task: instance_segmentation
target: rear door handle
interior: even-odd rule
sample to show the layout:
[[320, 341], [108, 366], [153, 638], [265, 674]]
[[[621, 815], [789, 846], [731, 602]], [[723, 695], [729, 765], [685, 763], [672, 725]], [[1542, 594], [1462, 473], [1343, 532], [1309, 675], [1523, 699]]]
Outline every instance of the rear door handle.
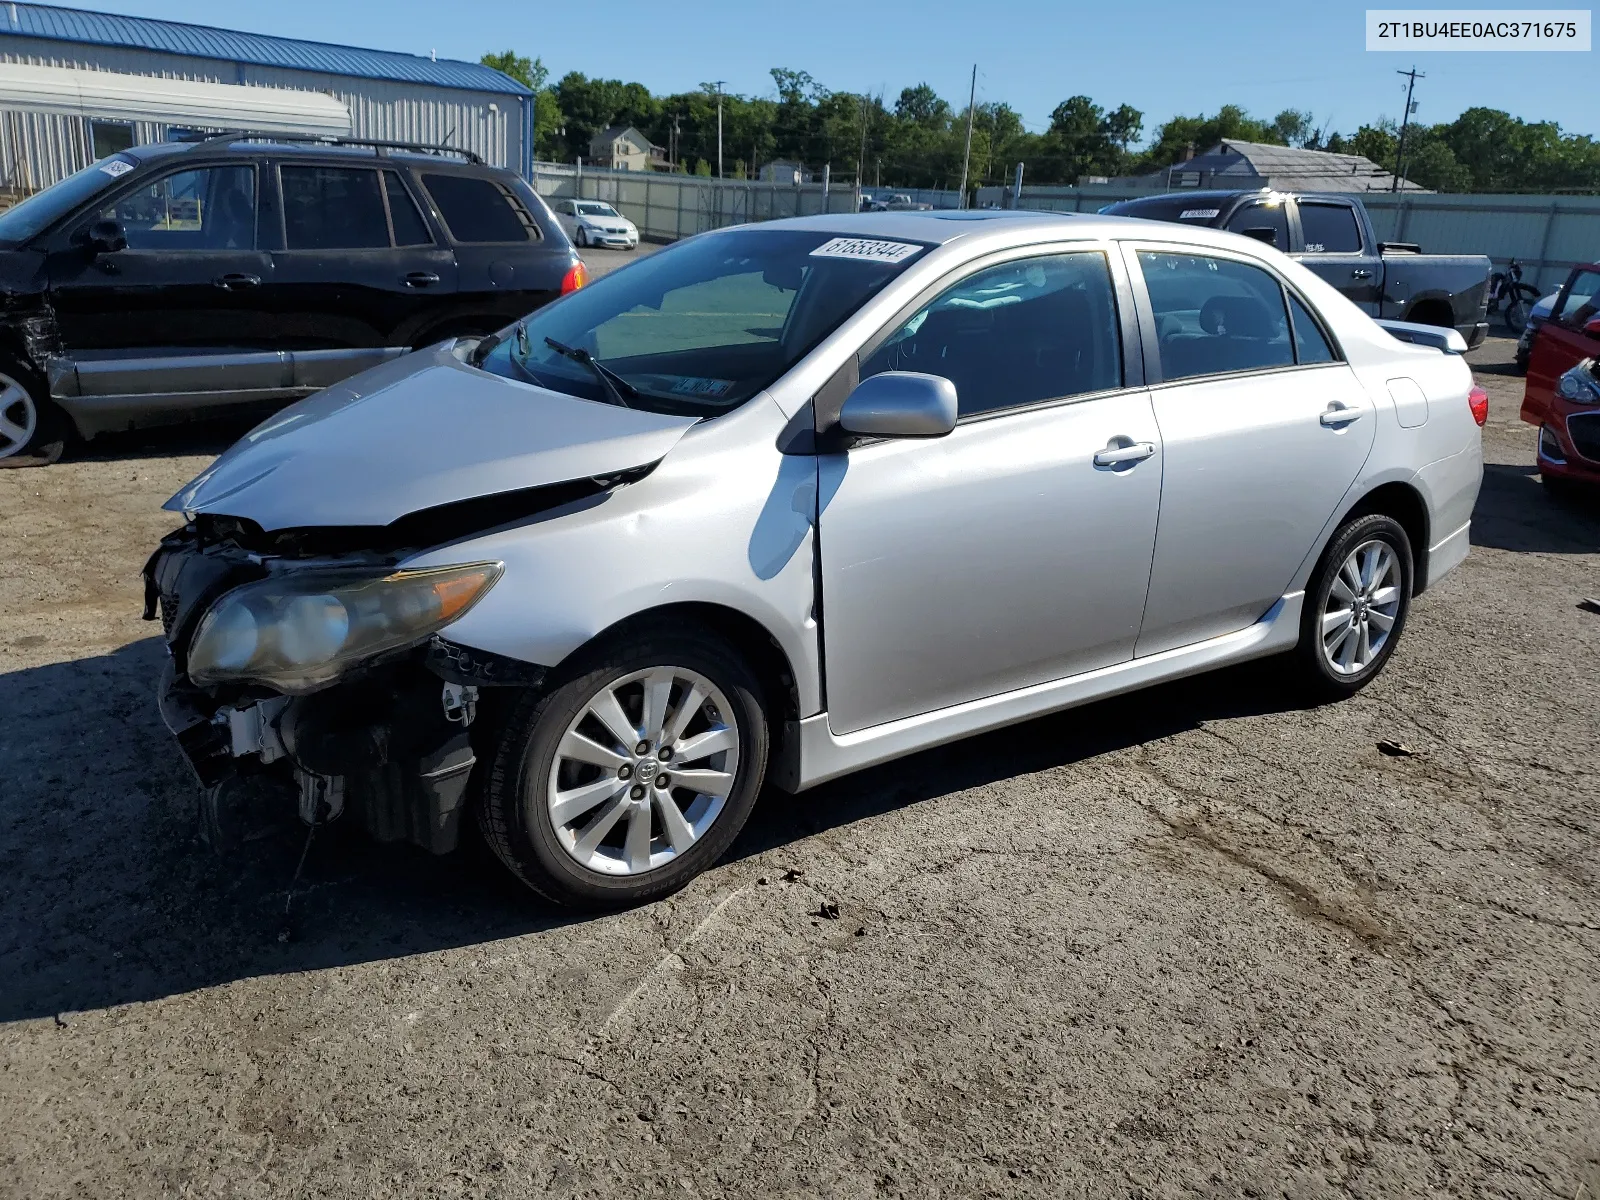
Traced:
[[1319, 416], [1320, 423], [1326, 427], [1340, 428], [1354, 422], [1362, 416], [1362, 412], [1358, 409], [1338, 406], [1331, 406]]
[[1137, 442], [1125, 446], [1109, 447], [1094, 454], [1093, 463], [1098, 466], [1109, 466], [1139, 462], [1152, 456], [1155, 452], [1155, 445], [1150, 442]]
[[260, 276], [246, 273], [226, 273], [214, 279], [214, 285], [225, 290], [259, 286], [261, 282]]
[[440, 282], [440, 275], [430, 272], [414, 271], [404, 276], [404, 283], [410, 287], [419, 288], [431, 286]]
[[1354, 268], [1351, 273], [1351, 277], [1355, 279], [1367, 279], [1371, 278], [1372, 274], [1370, 270], [1363, 268]]

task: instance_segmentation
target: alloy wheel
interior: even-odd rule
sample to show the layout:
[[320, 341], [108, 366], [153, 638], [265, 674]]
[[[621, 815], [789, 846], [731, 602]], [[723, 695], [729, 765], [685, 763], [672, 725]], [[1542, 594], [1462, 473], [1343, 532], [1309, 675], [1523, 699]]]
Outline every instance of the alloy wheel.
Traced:
[[544, 807], [559, 844], [581, 866], [610, 875], [637, 875], [663, 867], [702, 838], [722, 814], [737, 779], [740, 739], [737, 716], [723, 692], [703, 674], [681, 667], [659, 666], [627, 674], [604, 685], [569, 723], [561, 739], [545, 786]]
[[22, 451], [33, 438], [38, 428], [39, 415], [37, 405], [28, 389], [9, 375], [0, 373], [0, 458], [10, 457]]
[[1397, 620], [1402, 600], [1402, 577], [1398, 556], [1389, 542], [1374, 538], [1355, 547], [1343, 562], [1330, 587], [1320, 620], [1320, 642], [1327, 665], [1338, 675], [1351, 677], [1367, 669], [1383, 652]]

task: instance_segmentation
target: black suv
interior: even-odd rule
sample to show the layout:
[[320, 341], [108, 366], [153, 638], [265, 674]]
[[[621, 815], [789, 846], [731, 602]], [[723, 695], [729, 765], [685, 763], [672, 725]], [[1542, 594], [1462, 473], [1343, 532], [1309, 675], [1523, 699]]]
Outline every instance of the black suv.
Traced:
[[150, 145], [110, 155], [0, 215], [0, 462], [54, 462], [68, 438], [254, 407], [275, 408], [414, 348], [450, 337], [489, 333], [585, 281], [583, 267], [551, 212], [524, 181], [467, 153], [441, 148], [343, 140], [295, 144], [235, 133], [191, 142]]

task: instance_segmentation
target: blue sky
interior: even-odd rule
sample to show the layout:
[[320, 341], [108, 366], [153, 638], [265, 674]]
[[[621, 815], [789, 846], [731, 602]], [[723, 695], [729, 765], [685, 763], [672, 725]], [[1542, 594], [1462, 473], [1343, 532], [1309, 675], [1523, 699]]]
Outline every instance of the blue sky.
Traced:
[[901, 88], [926, 80], [958, 108], [965, 102], [972, 64], [977, 62], [979, 99], [1007, 101], [1037, 130], [1058, 101], [1079, 92], [1110, 108], [1124, 101], [1145, 112], [1147, 133], [1172, 114], [1210, 112], [1230, 101], [1266, 118], [1287, 107], [1313, 110], [1318, 122], [1347, 133], [1382, 116], [1400, 117], [1404, 81], [1394, 72], [1414, 65], [1428, 76], [1418, 84], [1418, 121], [1448, 121], [1475, 103], [1497, 107], [1529, 120], [1553, 119], [1567, 131], [1600, 135], [1600, 62], [1590, 53], [1367, 53], [1363, 4], [1331, 0], [1316, 6], [1249, 0], [1220, 3], [1126, 0], [1090, 4], [1040, 0], [814, 0], [784, 5], [722, 1], [617, 0], [551, 5], [512, 0], [282, 0], [217, 5], [214, 0], [88, 0], [82, 7], [454, 58], [475, 59], [485, 51], [509, 48], [543, 59], [556, 77], [570, 70], [642, 82], [658, 93], [692, 89], [704, 80], [725, 79], [729, 91], [771, 95], [770, 66], [803, 69], [834, 90], [883, 92], [890, 104]]

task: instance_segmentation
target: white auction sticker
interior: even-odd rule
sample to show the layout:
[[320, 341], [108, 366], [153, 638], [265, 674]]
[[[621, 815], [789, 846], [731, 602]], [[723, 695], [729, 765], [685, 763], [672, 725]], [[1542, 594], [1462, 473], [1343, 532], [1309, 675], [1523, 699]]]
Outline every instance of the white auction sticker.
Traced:
[[1220, 209], [1210, 208], [1212, 209], [1195, 209], [1185, 210], [1180, 213], [1180, 220], [1195, 219], [1213, 219], [1219, 215]]
[[134, 169], [133, 165], [121, 160], [114, 159], [101, 165], [100, 170], [110, 176], [117, 177]]
[[893, 264], [898, 263], [923, 249], [920, 245], [874, 239], [847, 237], [838, 237], [829, 240], [812, 251], [810, 256], [842, 258]]
[[1567, 51], [1588, 52], [1591, 48], [1591, 12], [1587, 10], [1471, 10], [1427, 9], [1419, 10], [1366, 10], [1366, 47], [1368, 51]]

